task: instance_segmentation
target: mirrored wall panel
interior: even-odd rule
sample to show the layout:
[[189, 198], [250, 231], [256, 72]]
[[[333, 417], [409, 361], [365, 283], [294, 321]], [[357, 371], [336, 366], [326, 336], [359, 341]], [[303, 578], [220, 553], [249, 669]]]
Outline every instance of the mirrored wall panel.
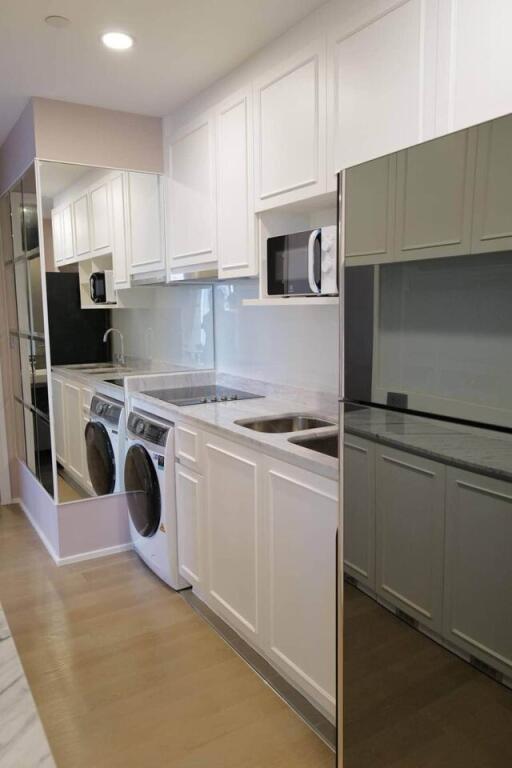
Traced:
[[51, 368], [51, 383], [58, 482], [58, 498], [60, 503], [124, 491], [124, 466], [126, 411], [130, 391], [158, 388], [161, 376], [213, 366], [213, 319], [211, 286], [200, 285], [167, 286], [163, 182], [159, 175], [55, 163], [41, 162], [39, 168], [42, 204], [42, 222]]
[[0, 200], [4, 267], [8, 307], [9, 341], [13, 392], [15, 400], [15, 412], [18, 454], [50, 494], [54, 494], [52, 451], [49, 413], [42, 283], [42, 267], [40, 253], [35, 174], [33, 167], [28, 170], [20, 181]]
[[346, 170], [344, 302], [345, 369], [343, 458], [344, 520], [344, 768], [365, 768], [369, 765], [479, 768], [512, 764], [512, 413], [512, 117], [508, 116]]

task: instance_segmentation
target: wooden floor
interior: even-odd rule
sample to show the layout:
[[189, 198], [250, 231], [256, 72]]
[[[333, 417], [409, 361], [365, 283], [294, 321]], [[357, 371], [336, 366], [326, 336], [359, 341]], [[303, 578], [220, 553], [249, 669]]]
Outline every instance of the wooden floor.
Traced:
[[59, 768], [286, 768], [333, 768], [335, 760], [333, 754], [318, 738], [179, 596], [166, 587], [131, 553], [58, 568], [52, 562], [35, 534], [18, 508], [0, 507], [0, 597]]
[[354, 587], [345, 586], [345, 662], [344, 666], [345, 768], [499, 768], [510, 768], [512, 764], [512, 691], [495, 682], [400, 620]]

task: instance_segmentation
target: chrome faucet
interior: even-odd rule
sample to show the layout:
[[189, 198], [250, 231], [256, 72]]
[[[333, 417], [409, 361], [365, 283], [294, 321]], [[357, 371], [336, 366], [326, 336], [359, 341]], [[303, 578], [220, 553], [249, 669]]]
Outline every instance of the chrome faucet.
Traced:
[[121, 366], [125, 366], [124, 342], [124, 337], [120, 330], [112, 327], [108, 329], [105, 333], [103, 337], [103, 342], [106, 342], [108, 337], [111, 332], [115, 332], [119, 334], [121, 345], [121, 352], [117, 356], [117, 361]]

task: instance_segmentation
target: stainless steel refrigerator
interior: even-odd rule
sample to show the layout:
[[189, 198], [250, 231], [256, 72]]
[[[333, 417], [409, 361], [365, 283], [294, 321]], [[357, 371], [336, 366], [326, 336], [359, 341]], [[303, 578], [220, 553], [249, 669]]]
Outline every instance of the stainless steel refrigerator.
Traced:
[[338, 620], [339, 765], [349, 768], [416, 768], [512, 766], [512, 116], [505, 117], [391, 154], [345, 171], [339, 177], [339, 213], [341, 360], [340, 383], [340, 593]]

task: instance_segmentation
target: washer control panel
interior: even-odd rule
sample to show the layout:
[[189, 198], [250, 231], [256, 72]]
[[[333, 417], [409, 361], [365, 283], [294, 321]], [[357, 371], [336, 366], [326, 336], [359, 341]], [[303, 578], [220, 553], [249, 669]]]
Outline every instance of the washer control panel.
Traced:
[[90, 409], [90, 413], [93, 418], [95, 416], [108, 423], [117, 426], [121, 417], [123, 406], [105, 398], [95, 395], [94, 395], [91, 401]]
[[144, 416], [137, 413], [131, 412], [128, 418], [128, 429], [130, 433], [147, 441], [155, 445], [165, 446], [169, 428], [154, 422]]

